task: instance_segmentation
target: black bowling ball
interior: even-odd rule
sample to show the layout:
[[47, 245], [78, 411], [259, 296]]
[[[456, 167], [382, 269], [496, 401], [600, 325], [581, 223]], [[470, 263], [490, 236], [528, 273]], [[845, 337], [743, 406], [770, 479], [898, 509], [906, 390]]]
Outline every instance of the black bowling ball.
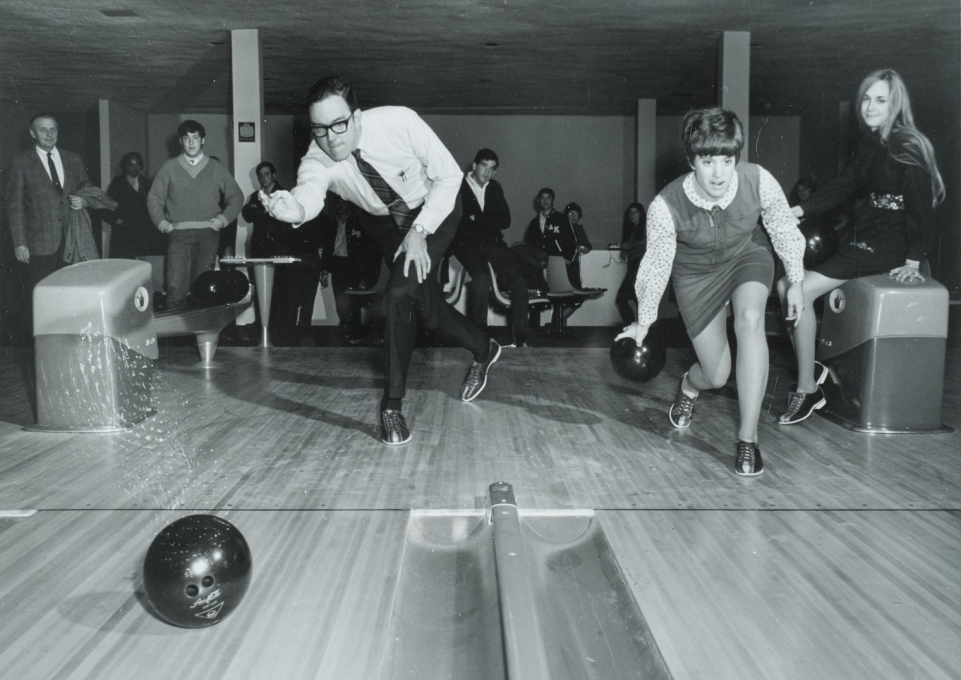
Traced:
[[217, 623], [227, 616], [239, 605], [249, 586], [252, 570], [252, 559], [249, 547], [242, 533], [229, 522], [213, 515], [198, 514], [181, 518], [164, 528], [155, 538], [147, 552], [144, 564], [143, 581], [147, 599], [160, 617], [174, 625], [189, 628], [206, 627]]
[[222, 305], [240, 301], [246, 296], [249, 289], [249, 282], [246, 276], [239, 270], [231, 269], [229, 270], [212, 270], [201, 273], [195, 280], [191, 287], [191, 294], [196, 304], [204, 306]]
[[798, 227], [805, 238], [806, 245], [803, 263], [805, 268], [809, 270], [828, 260], [838, 252], [839, 242], [836, 229], [830, 222], [819, 217], [815, 216], [802, 219]]
[[639, 347], [633, 338], [622, 338], [614, 343], [610, 351], [610, 359], [615, 372], [621, 377], [632, 382], [643, 383], [650, 381], [658, 375], [664, 367], [666, 362], [666, 350], [663, 345], [646, 338]]

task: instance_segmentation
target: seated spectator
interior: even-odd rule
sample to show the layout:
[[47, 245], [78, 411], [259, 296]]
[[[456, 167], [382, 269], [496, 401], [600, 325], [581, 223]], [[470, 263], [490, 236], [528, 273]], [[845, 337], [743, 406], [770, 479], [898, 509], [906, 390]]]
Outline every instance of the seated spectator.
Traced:
[[579, 204], [572, 202], [566, 205], [564, 211], [568, 219], [574, 232], [576, 240], [576, 253], [573, 258], [565, 258], [568, 262], [568, 277], [574, 287], [578, 288], [582, 287], [580, 272], [580, 268], [579, 255], [585, 254], [591, 251], [592, 247], [580, 222], [583, 213]]
[[489, 302], [493, 284], [488, 265], [492, 267], [511, 295], [511, 319], [512, 345], [524, 347], [530, 330], [528, 281], [523, 272], [524, 264], [519, 255], [507, 247], [502, 233], [511, 226], [510, 211], [501, 186], [493, 177], [499, 166], [498, 156], [493, 150], [484, 148], [477, 152], [470, 172], [465, 175], [460, 190], [462, 213], [460, 224], [451, 249], [470, 275], [469, 318], [481, 329], [487, 329]]
[[636, 202], [630, 204], [625, 212], [622, 225], [622, 237], [621, 241], [622, 253], [628, 264], [626, 274], [618, 290], [616, 297], [616, 306], [624, 324], [634, 323], [637, 319], [635, 311], [628, 302], [635, 299], [635, 281], [637, 277], [637, 271], [642, 258], [646, 251], [646, 216], [644, 206], [640, 203]]
[[573, 286], [580, 287], [579, 266], [575, 264], [582, 247], [590, 248], [590, 244], [586, 242], [586, 236], [580, 243], [576, 231], [565, 214], [554, 209], [555, 194], [553, 190], [545, 187], [538, 192], [535, 205], [538, 213], [530, 222], [525, 233], [525, 243], [543, 251], [549, 256], [562, 256], [568, 264], [568, 275]]

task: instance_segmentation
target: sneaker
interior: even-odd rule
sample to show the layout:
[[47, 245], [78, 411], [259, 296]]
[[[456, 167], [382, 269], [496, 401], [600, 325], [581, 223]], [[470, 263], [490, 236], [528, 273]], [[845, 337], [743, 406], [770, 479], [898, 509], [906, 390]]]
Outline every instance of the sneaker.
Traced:
[[678, 387], [676, 398], [669, 411], [669, 417], [673, 426], [677, 428], [688, 428], [691, 423], [697, 396], [691, 397], [684, 393], [682, 388], [684, 380], [688, 373], [685, 373], [681, 378]]
[[409, 442], [412, 438], [404, 417], [400, 410], [390, 409], [383, 409], [381, 412], [381, 421], [383, 432], [383, 443], [390, 445], [400, 445]]
[[490, 368], [499, 358], [501, 351], [501, 347], [495, 340], [490, 340], [489, 358], [484, 362], [480, 363], [473, 361], [461, 390], [461, 399], [466, 402], [470, 402], [474, 399], [482, 392], [486, 385], [487, 379], [487, 374]]
[[736, 443], [736, 459], [734, 469], [736, 475], [751, 477], [757, 476], [763, 473], [763, 463], [760, 450], [756, 443], [739, 440]]
[[778, 425], [792, 425], [803, 421], [810, 417], [815, 411], [823, 408], [827, 403], [821, 388], [817, 387], [815, 392], [809, 394], [801, 392], [793, 392], [789, 393], [787, 410], [778, 418]]

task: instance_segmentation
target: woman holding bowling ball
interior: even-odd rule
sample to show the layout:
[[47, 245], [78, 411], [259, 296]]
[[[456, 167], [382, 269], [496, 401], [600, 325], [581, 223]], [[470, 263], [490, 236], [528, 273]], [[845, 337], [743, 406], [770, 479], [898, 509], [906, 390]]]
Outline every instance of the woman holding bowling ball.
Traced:
[[656, 317], [658, 305], [667, 281], [671, 276], [679, 308], [698, 360], [682, 377], [668, 417], [676, 428], [690, 427], [700, 391], [720, 388], [727, 382], [731, 369], [731, 356], [726, 329], [728, 306], [732, 309], [737, 345], [736, 379], [740, 416], [735, 452], [734, 472], [741, 476], [757, 476], [764, 470], [756, 433], [768, 372], [768, 350], [764, 327], [764, 307], [774, 279], [774, 260], [757, 223], [760, 216], [791, 283], [785, 293], [795, 315], [801, 313], [804, 241], [781, 188], [771, 175], [758, 165], [737, 162], [744, 143], [742, 124], [733, 112], [717, 108], [690, 111], [682, 121], [682, 138], [691, 172], [673, 181], [651, 202], [647, 216], [647, 250], [638, 270], [635, 287], [638, 304], [638, 321], [626, 327], [617, 339], [628, 337], [640, 345]]
[[[836, 255], [806, 273], [803, 283], [803, 305], [796, 316], [785, 306], [785, 318], [795, 321], [793, 335], [798, 364], [798, 390], [789, 394], [787, 410], [779, 417], [779, 425], [800, 423], [827, 402], [819, 385], [827, 378], [827, 368], [815, 361], [816, 320], [812, 302], [853, 278], [888, 272], [889, 276], [902, 283], [911, 284], [925, 280], [919, 271], [921, 261], [931, 250], [938, 229], [933, 209], [944, 199], [945, 191], [930, 141], [915, 128], [908, 93], [901, 78], [894, 70], [884, 69], [870, 73], [861, 83], [858, 93], [858, 119], [863, 132], [852, 163], [842, 176], [826, 185], [793, 208], [796, 217], [824, 213], [853, 196], [858, 199], [851, 239], [842, 245]], [[785, 304], [789, 283], [783, 280], [778, 283], [778, 290]]]

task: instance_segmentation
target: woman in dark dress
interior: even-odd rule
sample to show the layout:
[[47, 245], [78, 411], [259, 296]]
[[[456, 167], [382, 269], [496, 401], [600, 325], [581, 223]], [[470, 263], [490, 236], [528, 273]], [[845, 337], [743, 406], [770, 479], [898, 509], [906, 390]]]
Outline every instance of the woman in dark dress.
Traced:
[[[824, 213], [850, 197], [859, 198], [851, 237], [833, 257], [806, 273], [803, 284], [804, 307], [792, 331], [799, 371], [797, 392], [790, 393], [786, 412], [779, 417], [779, 424], [786, 425], [801, 422], [826, 403], [820, 384], [827, 378], [827, 369], [815, 361], [816, 320], [813, 308], [814, 300], [844, 284], [849, 279], [887, 272], [897, 282], [909, 284], [924, 280], [919, 270], [921, 260], [931, 252], [937, 229], [934, 209], [944, 197], [944, 187], [929, 140], [915, 128], [907, 91], [901, 77], [891, 69], [874, 71], [860, 83], [858, 117], [864, 132], [856, 151], [853, 163], [842, 176], [821, 188], [793, 209], [796, 217]], [[783, 301], [786, 285], [783, 280], [777, 285]]]
[[123, 156], [120, 165], [123, 173], [114, 177], [106, 192], [119, 204], [113, 216], [109, 254], [111, 258], [132, 259], [141, 256], [164, 256], [166, 252], [166, 236], [155, 227], [150, 218], [147, 209], [146, 198], [150, 188], [150, 182], [142, 173], [144, 164], [139, 152], [129, 152]]
[[805, 243], [783, 192], [771, 173], [757, 165], [736, 162], [744, 144], [743, 129], [735, 113], [717, 108], [690, 111], [681, 124], [687, 159], [693, 171], [673, 181], [651, 202], [647, 216], [647, 250], [639, 266], [635, 284], [639, 317], [616, 338], [632, 338], [640, 346], [657, 314], [658, 304], [670, 275], [681, 314], [698, 359], [682, 377], [668, 417], [675, 428], [690, 427], [700, 390], [718, 389], [726, 384], [733, 366], [727, 333], [728, 310], [733, 314], [737, 346], [736, 380], [739, 415], [734, 471], [739, 476], [757, 476], [764, 471], [758, 440], [758, 422], [768, 374], [769, 357], [764, 327], [764, 309], [774, 278], [774, 260], [758, 222], [760, 217], [792, 283], [785, 294], [796, 310], [802, 302], [803, 256]]
[[641, 203], [636, 202], [630, 204], [625, 212], [622, 225], [622, 237], [621, 241], [622, 253], [627, 259], [627, 271], [616, 295], [616, 306], [624, 324], [630, 324], [636, 320], [636, 314], [628, 302], [634, 298], [634, 284], [639, 266], [646, 249], [646, 215], [644, 207]]

